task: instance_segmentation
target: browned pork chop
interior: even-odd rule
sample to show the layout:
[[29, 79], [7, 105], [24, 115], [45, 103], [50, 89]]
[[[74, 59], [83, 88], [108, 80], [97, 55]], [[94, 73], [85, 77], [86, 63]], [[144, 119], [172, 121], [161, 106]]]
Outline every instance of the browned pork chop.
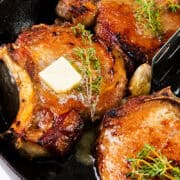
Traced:
[[[136, 17], [140, 14], [140, 12], [136, 14], [136, 10], [141, 9], [143, 12], [143, 5], [142, 7], [135, 2], [137, 1], [131, 0], [126, 1], [120, 0], [103, 0], [98, 3], [98, 9], [99, 11], [97, 19], [96, 31], [96, 35], [108, 44], [110, 45], [112, 44], [117, 47], [121, 48], [128, 58], [127, 61], [127, 67], [130, 72], [132, 72], [134, 68], [141, 63], [147, 61], [151, 62], [151, 59], [155, 53], [180, 26], [180, 11], [173, 12], [167, 9], [167, 4], [164, 3], [164, 1], [157, 1], [155, 7], [161, 7], [161, 11], [157, 10], [151, 11], [152, 13], [156, 13], [155, 17], [158, 13], [158, 19], [153, 21], [153, 14], [150, 20], [154, 22], [151, 24], [157, 28], [157, 23], [160, 23], [159, 27], [161, 32], [158, 34], [154, 35], [152, 29], [148, 27], [150, 22], [142, 22], [142, 17], [140, 20], [140, 24]], [[178, 4], [178, 1], [174, 2]], [[147, 0], [147, 2], [151, 2]]]
[[[91, 107], [87, 103], [83, 91], [76, 88], [74, 88], [66, 92], [57, 93], [43, 82], [39, 76], [39, 72], [41, 71], [61, 56], [71, 56], [68, 60], [72, 60], [79, 64], [83, 63], [74, 54], [74, 48], [85, 48], [81, 36], [75, 36], [71, 28], [55, 26], [38, 25], [20, 34], [16, 42], [0, 49], [0, 60], [6, 64], [11, 74], [14, 78], [19, 89], [20, 99], [20, 106], [19, 111], [15, 120], [11, 127], [11, 129], [16, 137], [16, 142], [17, 148], [24, 149], [30, 153], [38, 156], [47, 153], [46, 149], [56, 151], [61, 155], [68, 151], [71, 145], [77, 138], [82, 129], [83, 124], [82, 117], [90, 118]], [[96, 52], [97, 57], [100, 61], [100, 65], [102, 80], [100, 87], [100, 92], [96, 107], [93, 106], [95, 115], [99, 117], [108, 109], [118, 105], [123, 95], [126, 84], [126, 76], [122, 60], [113, 59], [111, 56], [101, 44], [97, 42], [93, 42], [92, 45]]]
[[[170, 1], [150, 0], [142, 0], [139, 5], [136, 0], [103, 0], [96, 2], [89, 0], [76, 0], [78, 1], [70, 0], [66, 1], [60, 0], [57, 10], [59, 16], [63, 17], [69, 20], [69, 16], [74, 18], [73, 23], [77, 23], [78, 22], [86, 24], [81, 19], [90, 20], [85, 12], [81, 11], [80, 19], [72, 10], [71, 11], [72, 7], [76, 7], [76, 9], [81, 9], [87, 7], [83, 4], [88, 3], [96, 5], [97, 11], [97, 16], [94, 14], [91, 19], [92, 22], [96, 22], [96, 26], [95, 31], [97, 36], [105, 42], [109, 46], [113, 46], [124, 52], [125, 56], [127, 70], [131, 74], [137, 66], [143, 62], [149, 61], [150, 63], [154, 54], [180, 26], [180, 11], [178, 8], [174, 10], [169, 7], [171, 7]], [[180, 2], [177, 0], [173, 0], [171, 3], [176, 5]], [[68, 16], [63, 14], [63, 12], [69, 12], [70, 15]]]
[[99, 173], [102, 180], [120, 180], [127, 179], [126, 174], [132, 170], [126, 158], [135, 158], [137, 154], [142, 148], [145, 144], [149, 144], [153, 146], [159, 150], [164, 155], [170, 160], [180, 163], [180, 99], [175, 97], [166, 89], [158, 94], [130, 99], [125, 105], [117, 109], [112, 110], [107, 113], [106, 114], [101, 127], [100, 134], [97, 145], [96, 150], [97, 164]]

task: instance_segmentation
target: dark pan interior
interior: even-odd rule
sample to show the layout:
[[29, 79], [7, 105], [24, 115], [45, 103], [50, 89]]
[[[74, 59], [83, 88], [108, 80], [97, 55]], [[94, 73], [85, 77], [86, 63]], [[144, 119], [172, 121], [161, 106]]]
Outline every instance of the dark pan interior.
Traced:
[[55, 7], [58, 1], [59, 0], [0, 0], [0, 44], [14, 41], [20, 31], [24, 28], [30, 27], [31, 25], [36, 24], [42, 23], [51, 24], [53, 23], [56, 16], [55, 11]]

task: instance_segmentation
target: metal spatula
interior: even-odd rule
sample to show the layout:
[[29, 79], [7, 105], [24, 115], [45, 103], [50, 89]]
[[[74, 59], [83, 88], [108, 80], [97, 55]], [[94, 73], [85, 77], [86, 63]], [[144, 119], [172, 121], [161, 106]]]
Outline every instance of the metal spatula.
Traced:
[[155, 91], [156, 91], [168, 86], [171, 86], [172, 90], [173, 91], [175, 95], [180, 97], [180, 27], [174, 34], [167, 42], [157, 53], [154, 57], [152, 61], [152, 90]]

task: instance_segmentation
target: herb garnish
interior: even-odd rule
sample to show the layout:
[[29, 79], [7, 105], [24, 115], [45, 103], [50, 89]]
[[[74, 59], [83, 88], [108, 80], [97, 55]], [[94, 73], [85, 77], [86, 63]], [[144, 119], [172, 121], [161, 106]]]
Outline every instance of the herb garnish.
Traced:
[[159, 152], [153, 147], [149, 145], [145, 145], [142, 150], [138, 153], [136, 158], [128, 158], [127, 161], [130, 162], [132, 170], [131, 172], [127, 174], [127, 177], [132, 178], [130, 179], [146, 180], [154, 178], [163, 178], [173, 180], [180, 180], [180, 169], [179, 167], [175, 167], [172, 165], [172, 161], [170, 161], [163, 155]]
[[86, 30], [84, 25], [83, 25], [79, 23], [78, 22], [77, 26], [75, 26], [71, 28], [74, 34], [76, 35], [80, 35], [82, 38], [83, 43], [86, 45], [91, 45], [92, 43], [92, 36], [93, 36], [90, 31]]
[[155, 0], [136, 0], [136, 2], [139, 6], [139, 8], [137, 10], [135, 15], [138, 22], [142, 26], [146, 28], [150, 28], [152, 32], [155, 36], [159, 36], [162, 32], [162, 29], [160, 21], [160, 10], [156, 5]]
[[180, 5], [176, 3], [172, 0], [168, 0], [167, 2], [168, 6], [168, 9], [172, 11], [174, 13], [178, 10], [180, 9]]
[[80, 24], [76, 25], [78, 26], [72, 27], [72, 29], [75, 35], [80, 35], [82, 39], [83, 43], [85, 47], [84, 48], [78, 47], [79, 48], [74, 48], [73, 51], [74, 55], [81, 61], [81, 67], [79, 67], [81, 73], [83, 78], [82, 79], [82, 84], [80, 88], [79, 88], [82, 92], [85, 98], [85, 100], [91, 111], [91, 118], [94, 119], [95, 109], [99, 99], [100, 89], [102, 80], [101, 73], [101, 67], [100, 62], [96, 55], [96, 50], [92, 46], [92, 35], [89, 31], [85, 29], [84, 25]]

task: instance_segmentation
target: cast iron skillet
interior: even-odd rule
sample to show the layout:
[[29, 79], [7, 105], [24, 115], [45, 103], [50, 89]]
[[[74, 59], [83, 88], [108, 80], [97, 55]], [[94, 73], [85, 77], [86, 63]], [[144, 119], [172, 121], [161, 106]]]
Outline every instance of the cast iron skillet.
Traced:
[[34, 24], [44, 23], [51, 24], [54, 22], [55, 16], [55, 12], [54, 10], [58, 0], [0, 0], [0, 43], [10, 42], [14, 41], [16, 37], [23, 28], [25, 28], [29, 27]]
[[[44, 160], [45, 159], [28, 160], [23, 158], [8, 144], [4, 141], [0, 141], [0, 153], [9, 163], [14, 170], [20, 174], [22, 178], [36, 180], [47, 180], [52, 180], [56, 179], [67, 180], [85, 180], [93, 180], [98, 178], [95, 172], [95, 168], [92, 166], [86, 166], [76, 161], [73, 149], [71, 154], [63, 160], [48, 159]], [[27, 28], [35, 24], [44, 23], [49, 24], [53, 24], [54, 20], [56, 16], [55, 11], [55, 7], [58, 0], [0, 0], [0, 44], [14, 41], [19, 33], [23, 28]], [[18, 96], [18, 92], [17, 88], [15, 84], [8, 83], [10, 78], [8, 71], [6, 67], [3, 63], [0, 63], [0, 119], [6, 121], [5, 126], [0, 125], [0, 130], [4, 130], [8, 128], [11, 121], [7, 121], [7, 119], [13, 120], [18, 110], [19, 102]], [[169, 80], [168, 77], [161, 87], [159, 84], [153, 83], [153, 87], [152, 91], [157, 90], [163, 88], [163, 85], [172, 85], [172, 76]], [[177, 76], [173, 77], [180, 80], [179, 73], [179, 66], [175, 66], [177, 71], [176, 75]], [[153, 74], [153, 78], [159, 78], [159, 74], [157, 73]], [[157, 64], [155, 64], [156, 69], [159, 69]], [[163, 69], [163, 64], [162, 64], [160, 69]], [[95, 128], [91, 126], [90, 128]]]

